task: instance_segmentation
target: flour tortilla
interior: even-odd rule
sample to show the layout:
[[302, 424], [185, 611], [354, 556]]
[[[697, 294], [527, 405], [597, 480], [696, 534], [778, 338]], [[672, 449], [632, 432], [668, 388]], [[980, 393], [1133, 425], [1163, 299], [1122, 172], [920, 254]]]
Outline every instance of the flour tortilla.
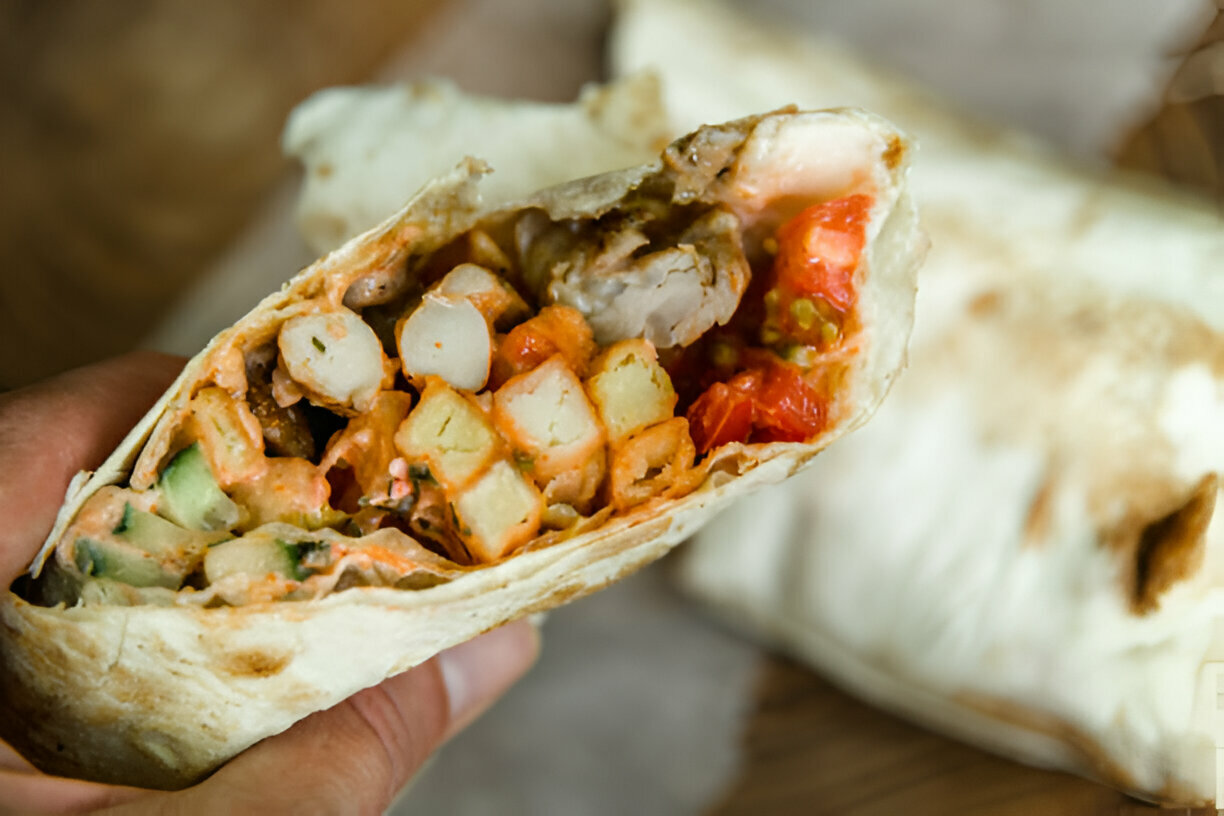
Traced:
[[450, 169], [465, 154], [476, 155], [496, 169], [481, 185], [482, 200], [487, 207], [513, 202], [539, 189], [575, 179], [646, 163], [658, 155], [671, 139], [656, 77], [644, 72], [604, 86], [586, 87], [575, 104], [553, 104], [489, 98], [462, 93], [453, 82], [441, 78], [392, 85], [329, 88], [302, 102], [291, 114], [282, 139], [286, 153], [302, 161], [305, 178], [297, 209], [298, 228], [313, 250], [323, 254], [376, 224], [399, 208], [423, 182]]
[[[738, 506], [702, 532], [682, 563], [682, 583], [745, 629], [785, 649], [876, 704], [1018, 760], [1083, 773], [1145, 798], [1178, 805], [1222, 804], [1216, 752], [1224, 746], [1217, 696], [1224, 657], [1224, 523], [1215, 509], [1224, 453], [1224, 224], [1217, 209], [1150, 183], [1076, 170], [1025, 137], [967, 121], [919, 91], [830, 45], [762, 27], [711, 3], [650, 2], [624, 3], [613, 47], [618, 71], [658, 70], [677, 126], [785, 100], [807, 105], [862, 104], [883, 112], [913, 131], [923, 150], [912, 181], [933, 245], [922, 271], [910, 365], [872, 424], [796, 479]], [[676, 31], [686, 31], [687, 50], [674, 47]]]
[[791, 475], [834, 439], [867, 420], [902, 364], [912, 312], [915, 270], [926, 244], [904, 190], [907, 150], [900, 134], [880, 118], [856, 111], [763, 115], [700, 133], [653, 164], [549, 189], [518, 205], [491, 213], [481, 209], [476, 192], [484, 167], [473, 159], [426, 187], [403, 211], [312, 265], [210, 343], [97, 473], [74, 480], [52, 535], [32, 570], [36, 572], [79, 507], [102, 486], [130, 478], [134, 485], [150, 484], [169, 448], [174, 424], [194, 390], [210, 380], [226, 357], [266, 341], [288, 317], [341, 299], [350, 282], [372, 270], [433, 248], [477, 223], [523, 206], [539, 207], [557, 217], [604, 212], [628, 192], [673, 173], [690, 182], [710, 156], [738, 144], [732, 176], [772, 162], [771, 147], [796, 147], [796, 132], [813, 151], [783, 153], [791, 179], [808, 178], [818, 198], [824, 183], [840, 191], [849, 177], [870, 181], [876, 188], [858, 300], [864, 343], [836, 400], [829, 429], [808, 444], [732, 445], [720, 449], [706, 482], [689, 496], [618, 515], [590, 531], [418, 591], [357, 587], [314, 601], [257, 604], [236, 608], [83, 606], [47, 608], [30, 605], [9, 592], [0, 605], [0, 735], [49, 773], [165, 789], [189, 785], [259, 739], [280, 732], [301, 718], [496, 626], [592, 592], [657, 558], [694, 531], [732, 498]]

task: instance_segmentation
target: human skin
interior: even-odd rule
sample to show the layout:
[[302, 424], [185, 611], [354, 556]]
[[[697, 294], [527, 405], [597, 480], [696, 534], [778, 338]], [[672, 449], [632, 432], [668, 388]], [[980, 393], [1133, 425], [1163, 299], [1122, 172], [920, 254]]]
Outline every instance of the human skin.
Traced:
[[[151, 791], [52, 777], [37, 770], [8, 745], [0, 742], [0, 813], [63, 814], [102, 812], [118, 814], [243, 813], [381, 813], [440, 744], [471, 722], [531, 666], [539, 650], [538, 634], [531, 624], [518, 621], [449, 650], [411, 670], [362, 691], [337, 706], [304, 719], [285, 732], [258, 743], [195, 786], [178, 792]], [[73, 371], [31, 387], [0, 395], [0, 518], [7, 520], [0, 544], [0, 582], [5, 588], [25, 569], [50, 530], [70, 478], [79, 470], [96, 468], [181, 371], [183, 359], [142, 351]]]

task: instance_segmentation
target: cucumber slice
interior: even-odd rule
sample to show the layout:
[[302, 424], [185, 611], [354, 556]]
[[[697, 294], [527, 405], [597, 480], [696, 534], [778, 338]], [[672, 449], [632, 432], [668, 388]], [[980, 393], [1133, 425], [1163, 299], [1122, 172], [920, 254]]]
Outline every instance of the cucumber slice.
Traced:
[[176, 454], [160, 475], [159, 484], [164, 499], [161, 510], [168, 519], [190, 530], [230, 530], [238, 523], [240, 516], [239, 508], [218, 486], [199, 444], [195, 443]]
[[195, 562], [203, 555], [211, 539], [215, 540], [218, 535], [185, 529], [157, 515], [138, 509], [127, 503], [120, 523], [112, 530], [117, 538], [155, 556], [168, 557], [187, 562]]
[[74, 562], [83, 575], [110, 579], [138, 587], [158, 586], [177, 589], [182, 582], [182, 575], [166, 569], [161, 560], [142, 550], [114, 541], [81, 537], [76, 540], [74, 547]]
[[[210, 584], [235, 574], [244, 574], [254, 577], [264, 577], [270, 573], [300, 582], [316, 572], [312, 567], [328, 560], [329, 544], [318, 542], [290, 542], [257, 534], [230, 540], [210, 547], [204, 559], [205, 576]], [[309, 564], [303, 564], [303, 559], [308, 560]]]

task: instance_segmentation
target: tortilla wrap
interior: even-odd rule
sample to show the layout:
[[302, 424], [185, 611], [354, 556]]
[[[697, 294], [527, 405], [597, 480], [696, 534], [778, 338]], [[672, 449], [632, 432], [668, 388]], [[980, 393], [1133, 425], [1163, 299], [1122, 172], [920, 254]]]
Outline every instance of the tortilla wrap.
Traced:
[[[682, 562], [681, 582], [736, 624], [789, 652], [874, 704], [1021, 761], [1085, 774], [1147, 799], [1178, 805], [1224, 804], [1216, 756], [1224, 744], [1217, 697], [1223, 661], [1224, 525], [1215, 509], [1224, 458], [1224, 221], [1210, 206], [1150, 182], [1079, 171], [1025, 137], [964, 120], [925, 94], [823, 43], [760, 27], [708, 3], [628, 3], [616, 35], [619, 70], [658, 69], [678, 126], [785, 98], [804, 104], [867, 104], [897, 119], [922, 141], [923, 158], [913, 187], [932, 238], [932, 254], [922, 270], [910, 366], [871, 425], [798, 479], [737, 506], [703, 531]], [[675, 30], [687, 31], [688, 51], [672, 49]]]
[[428, 179], [446, 172], [464, 155], [477, 155], [495, 169], [480, 185], [485, 208], [516, 201], [537, 190], [574, 179], [643, 164], [656, 157], [671, 139], [656, 77], [642, 73], [609, 84], [584, 88], [575, 104], [554, 104], [490, 98], [463, 93], [450, 80], [439, 78], [410, 83], [325, 89], [304, 101], [291, 113], [282, 139], [285, 151], [302, 162], [305, 173], [297, 211], [298, 228], [312, 249], [320, 254], [331, 250], [383, 220]]
[[[22, 593], [56, 605], [38, 605], [8, 592], [0, 606], [0, 734], [46, 772], [162, 789], [189, 785], [258, 740], [486, 630], [594, 591], [646, 564], [692, 533], [733, 497], [790, 476], [833, 440], [866, 421], [902, 365], [912, 312], [915, 270], [926, 244], [904, 190], [908, 151], [902, 135], [878, 117], [850, 110], [802, 113], [783, 111], [702, 129], [672, 144], [654, 164], [554, 187], [515, 205], [483, 210], [476, 194], [484, 166], [473, 159], [427, 186], [399, 213], [307, 268], [195, 356], [173, 386], [96, 473], [77, 477]], [[620, 234], [597, 232], [632, 207], [643, 230], [659, 219], [652, 246], [632, 259], [630, 271], [658, 256], [692, 258], [694, 246], [657, 247], [676, 220], [702, 212], [723, 223], [731, 212], [742, 243], [714, 248], [706, 259], [716, 270], [678, 320], [662, 320], [666, 298], [642, 298], [624, 320], [644, 325], [661, 350], [698, 322], [726, 321], [723, 289], [748, 286], [736, 270], [767, 267], [772, 230], [805, 206], [818, 211], [849, 193], [870, 201], [860, 225], [863, 248], [851, 272], [857, 294], [837, 342], [821, 351], [804, 377], [821, 376], [828, 395], [822, 426], [801, 441], [758, 442], [755, 414], [752, 437], [715, 446], [702, 458], [658, 463], [663, 475], [630, 483], [654, 491], [634, 504], [590, 508], [573, 523], [480, 559], [483, 532], [467, 518], [464, 501], [501, 465], [488, 463], [450, 506], [450, 517], [470, 559], [451, 560], [398, 528], [381, 528], [360, 539], [320, 524], [340, 526], [326, 505], [300, 527], [281, 519], [245, 530], [267, 496], [229, 490], [244, 502], [239, 520], [203, 525], [239, 538], [207, 542], [204, 574], [215, 554], [252, 540], [273, 543], [303, 559], [285, 574], [263, 569], [226, 575], [210, 583], [180, 585], [132, 587], [105, 576], [106, 559], [81, 542], [131, 534], [130, 514], [156, 526], [182, 516], [169, 473], [193, 449], [209, 463], [211, 487], [224, 483], [224, 457], [236, 451], [241, 423], [232, 423], [223, 445], [207, 446], [213, 401], [241, 414], [262, 380], [248, 379], [258, 350], [275, 340], [281, 351], [271, 386], [299, 390], [351, 424], [329, 442], [328, 451], [388, 393], [383, 379], [373, 395], [350, 383], [351, 395], [334, 390], [335, 382], [297, 380], [289, 335], [294, 319], [335, 317], [402, 271], [410, 283], [435, 287], [411, 301], [412, 316], [443, 291], [455, 268], [433, 283], [455, 251], [477, 246], [476, 230], [501, 235], [528, 220], [555, 239], [559, 228], [606, 242]], [[598, 303], [597, 285], [612, 279], [628, 297], [659, 281], [637, 282], [620, 266], [563, 277], [574, 266], [556, 262], [545, 302], [585, 292]], [[327, 558], [345, 552], [345, 571], [295, 572], [321, 549]], [[635, 431], [609, 450], [614, 474], [618, 456], [673, 419]], [[453, 475], [449, 464], [420, 477], [416, 496]], [[450, 385], [433, 375], [413, 410]], [[451, 401], [485, 410], [483, 400], [455, 389]], [[313, 336], [321, 356], [326, 345], [361, 333]], [[279, 460], [261, 453], [255, 460], [263, 475]], [[618, 309], [616, 297], [606, 309], [585, 316], [595, 321]], [[357, 505], [349, 522], [382, 508]], [[539, 495], [521, 474], [519, 495]], [[529, 377], [562, 358], [557, 355], [523, 375]], [[600, 495], [618, 498], [610, 476]], [[402, 352], [405, 342], [405, 317], [396, 328]], [[682, 263], [669, 261], [669, 273], [687, 274]]]

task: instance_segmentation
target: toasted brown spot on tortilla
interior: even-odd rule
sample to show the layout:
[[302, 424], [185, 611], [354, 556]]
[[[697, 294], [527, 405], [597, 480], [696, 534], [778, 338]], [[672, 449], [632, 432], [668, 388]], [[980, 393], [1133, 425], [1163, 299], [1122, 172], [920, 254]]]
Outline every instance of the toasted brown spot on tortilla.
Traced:
[[1213, 472], [1202, 478], [1186, 502], [1171, 513], [1147, 525], [1141, 533], [1136, 556], [1135, 582], [1132, 606], [1136, 613], [1143, 614], [1153, 611], [1159, 606], [1160, 596], [1176, 583], [1192, 575], [1201, 565], [1204, 555], [1206, 529], [1213, 515], [1218, 489], [1218, 478]]
[[1036, 490], [1030, 503], [1025, 517], [1023, 530], [1024, 534], [1023, 541], [1027, 544], [1038, 544], [1046, 538], [1049, 533], [1052, 522], [1053, 508], [1057, 495], [1057, 486], [1056, 479], [1052, 476], [1047, 476]]
[[988, 317], [997, 313], [1003, 305], [1003, 293], [995, 289], [977, 294], [970, 302], [968, 306], [969, 314], [977, 318]]
[[290, 657], [286, 655], [275, 655], [257, 651], [247, 651], [234, 653], [224, 656], [222, 666], [225, 671], [236, 676], [267, 677], [281, 673], [290, 661]]
[[894, 134], [890, 139], [888, 146], [882, 155], [883, 160], [888, 169], [893, 170], [897, 169], [902, 163], [904, 159], [906, 150], [905, 145], [900, 136]]

